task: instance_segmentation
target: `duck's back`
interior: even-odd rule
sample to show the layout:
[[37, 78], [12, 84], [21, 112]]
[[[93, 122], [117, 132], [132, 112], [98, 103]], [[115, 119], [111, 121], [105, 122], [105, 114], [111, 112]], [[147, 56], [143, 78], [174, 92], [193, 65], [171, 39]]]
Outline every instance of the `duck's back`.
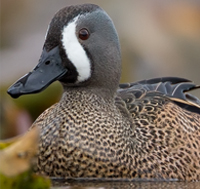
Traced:
[[158, 78], [154, 79], [140, 81], [136, 83], [126, 84], [121, 84], [118, 91], [118, 95], [116, 99], [117, 106], [121, 109], [126, 109], [131, 115], [135, 129], [133, 134], [135, 139], [132, 148], [132, 152], [135, 162], [135, 167], [140, 167], [140, 171], [145, 173], [151, 177], [152, 170], [156, 169], [159, 176], [163, 178], [177, 178], [187, 180], [200, 180], [200, 119], [200, 103], [199, 99], [188, 93], [184, 93], [191, 90], [199, 88], [199, 87], [187, 80], [179, 78]]

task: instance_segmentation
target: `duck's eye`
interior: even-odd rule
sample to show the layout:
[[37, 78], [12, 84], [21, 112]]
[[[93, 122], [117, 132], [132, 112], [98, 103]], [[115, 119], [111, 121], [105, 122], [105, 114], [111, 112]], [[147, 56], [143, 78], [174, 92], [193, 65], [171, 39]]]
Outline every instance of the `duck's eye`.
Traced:
[[79, 33], [79, 38], [82, 40], [87, 40], [88, 39], [90, 35], [88, 30], [84, 28], [80, 30]]

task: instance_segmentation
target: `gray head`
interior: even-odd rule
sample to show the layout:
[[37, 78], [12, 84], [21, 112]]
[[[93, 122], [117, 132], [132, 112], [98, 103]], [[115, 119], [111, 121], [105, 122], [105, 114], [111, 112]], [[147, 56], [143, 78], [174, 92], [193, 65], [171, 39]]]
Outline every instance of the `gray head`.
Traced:
[[114, 95], [118, 86], [121, 73], [121, 61], [120, 48], [118, 36], [112, 21], [108, 15], [100, 8], [96, 5], [88, 4], [80, 5], [66, 7], [57, 12], [53, 18], [48, 28], [42, 54], [38, 64], [33, 71], [27, 74], [9, 88], [8, 93], [13, 97], [18, 97], [23, 94], [27, 94], [39, 92], [56, 80], [58, 80], [63, 84], [64, 88], [75, 87], [96, 88], [109, 91], [110, 95]]

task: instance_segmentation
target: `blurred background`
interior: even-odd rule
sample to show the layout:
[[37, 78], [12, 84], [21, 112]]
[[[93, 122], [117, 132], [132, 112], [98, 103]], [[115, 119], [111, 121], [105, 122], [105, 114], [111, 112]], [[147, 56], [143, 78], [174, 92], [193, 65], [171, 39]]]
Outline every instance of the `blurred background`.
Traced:
[[[57, 101], [58, 101], [62, 92], [62, 88], [60, 84], [56, 82], [39, 94], [23, 96], [18, 99], [12, 99], [6, 92], [7, 88], [14, 82], [26, 73], [33, 69], [38, 62], [42, 49], [45, 35], [47, 27], [52, 17], [61, 8], [73, 4], [92, 3], [97, 4], [103, 8], [110, 16], [113, 20], [119, 34], [121, 44], [123, 65], [123, 73], [121, 82], [128, 82], [155, 77], [170, 76], [177, 76], [187, 78], [200, 85], [200, 1], [192, 0], [176, 0], [172, 1], [162, 0], [127, 0], [123, 1], [119, 0], [44, 0], [36, 0], [32, 1], [28, 0], [1, 0], [1, 22], [0, 29], [1, 33], [0, 48], [0, 139], [11, 137], [26, 132], [34, 120], [47, 108]], [[200, 98], [200, 90], [193, 93]]]

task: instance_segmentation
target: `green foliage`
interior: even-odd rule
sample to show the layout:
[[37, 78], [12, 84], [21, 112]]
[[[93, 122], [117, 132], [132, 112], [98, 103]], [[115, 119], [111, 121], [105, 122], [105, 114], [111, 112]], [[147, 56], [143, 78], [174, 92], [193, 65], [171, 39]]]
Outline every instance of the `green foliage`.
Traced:
[[1, 172], [0, 175], [0, 188], [3, 189], [46, 189], [50, 188], [51, 184], [50, 180], [41, 176], [35, 174], [30, 170], [28, 170], [18, 175], [9, 177], [4, 175]]

